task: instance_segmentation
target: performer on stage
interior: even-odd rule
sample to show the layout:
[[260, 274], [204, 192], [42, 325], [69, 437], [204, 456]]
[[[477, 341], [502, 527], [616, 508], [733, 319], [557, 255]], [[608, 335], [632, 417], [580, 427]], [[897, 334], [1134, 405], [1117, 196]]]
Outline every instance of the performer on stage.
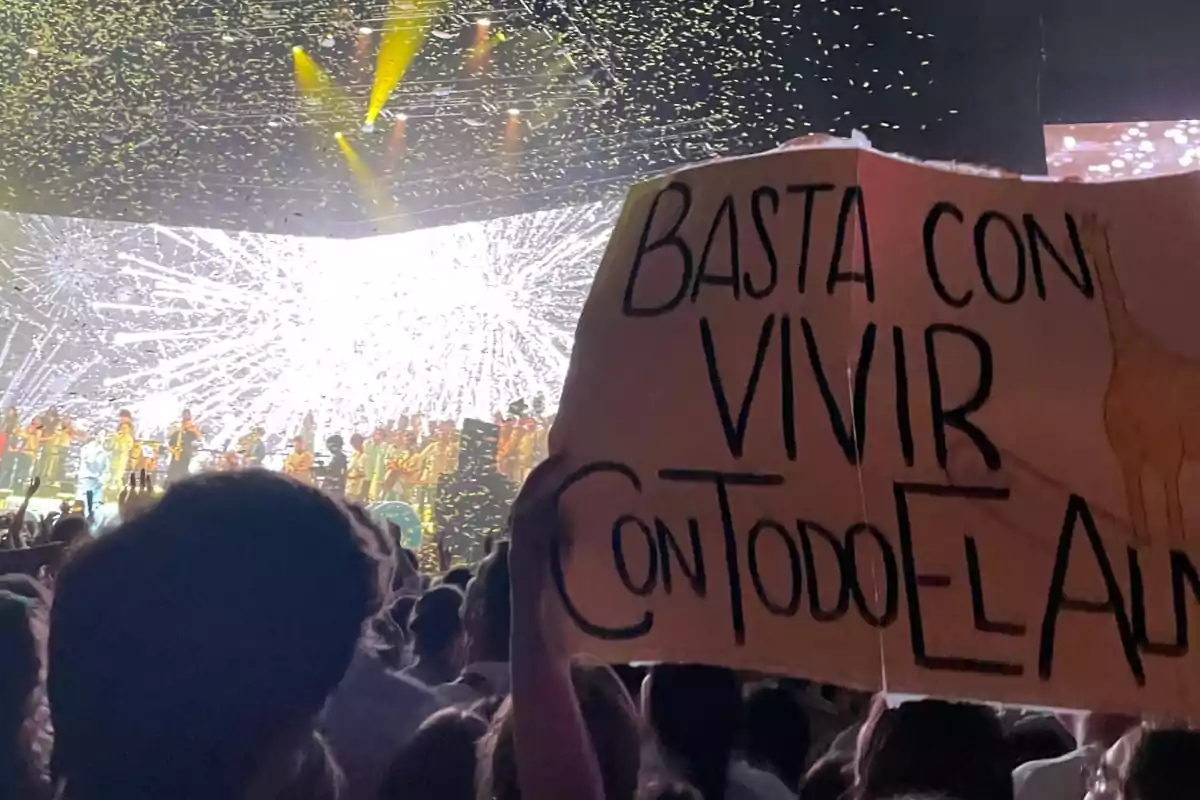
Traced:
[[190, 410], [186, 409], [182, 413], [181, 423], [171, 434], [168, 440], [168, 448], [172, 458], [168, 468], [166, 485], [185, 478], [189, 475], [191, 462], [195, 454], [196, 448], [204, 442], [199, 429], [193, 421]]
[[42, 444], [38, 472], [45, 484], [52, 489], [58, 489], [66, 478], [66, 464], [68, 452], [73, 439], [79, 437], [68, 417], [58, 415], [57, 410], [51, 409], [53, 424], [45, 426], [43, 432], [44, 436]]
[[374, 502], [380, 498], [380, 492], [386, 476], [386, 468], [388, 452], [390, 446], [386, 438], [386, 430], [381, 426], [376, 428], [370, 441], [365, 444], [366, 461], [367, 496], [368, 502]]
[[341, 436], [336, 434], [329, 437], [326, 441], [326, 446], [332, 455], [329, 463], [319, 469], [320, 475], [320, 485], [323, 490], [336, 497], [343, 496], [346, 492], [349, 462], [344, 450], [344, 442]]
[[315, 437], [316, 427], [313, 413], [310, 411], [305, 414], [298, 435], [305, 440], [306, 450], [311, 453], [315, 448]]
[[238, 450], [242, 457], [242, 463], [247, 468], [261, 467], [266, 455], [266, 446], [263, 439], [265, 432], [262, 427], [255, 427], [250, 433], [239, 441]]
[[393, 433], [387, 453], [385, 465], [385, 476], [377, 500], [396, 500], [411, 502], [411, 481], [413, 477], [417, 458], [415, 432], [406, 428], [400, 428]]
[[15, 406], [9, 406], [5, 412], [0, 430], [0, 474], [0, 490], [13, 486], [14, 471], [17, 463], [16, 452], [12, 450], [21, 434], [21, 427], [19, 411]]
[[108, 440], [109, 469], [105, 495], [105, 500], [115, 500], [124, 487], [135, 445], [135, 435], [132, 416], [128, 410], [123, 409], [118, 412], [118, 423], [117, 430]]
[[43, 420], [39, 417], [34, 417], [23, 431], [17, 465], [14, 474], [14, 488], [27, 484], [36, 474], [36, 468], [43, 427]]
[[110, 452], [100, 437], [88, 437], [80, 450], [76, 491], [76, 499], [86, 503], [87, 494], [91, 491], [95, 507], [102, 503], [106, 476], [110, 466]]
[[289, 454], [284, 464], [283, 472], [310, 486], [313, 482], [312, 470], [314, 459], [313, 453], [307, 449], [307, 445], [303, 436], [297, 436], [293, 441], [293, 452]]
[[365, 443], [362, 434], [355, 433], [351, 435], [350, 442], [353, 451], [350, 457], [347, 470], [346, 498], [362, 503], [367, 501], [366, 493], [368, 488]]

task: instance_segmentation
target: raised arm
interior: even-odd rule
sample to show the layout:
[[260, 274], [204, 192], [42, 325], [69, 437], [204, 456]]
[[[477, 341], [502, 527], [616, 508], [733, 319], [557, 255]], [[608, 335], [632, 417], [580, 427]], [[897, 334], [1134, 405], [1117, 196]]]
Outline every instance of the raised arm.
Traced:
[[550, 584], [550, 546], [556, 538], [565, 539], [567, 532], [557, 510], [554, 491], [561, 481], [561, 459], [552, 459], [537, 467], [527, 480], [513, 509], [510, 566], [512, 588], [511, 665], [515, 756], [522, 800], [605, 800], [600, 768], [573, 688], [570, 659], [562, 644], [560, 629], [545, 616], [546, 587]]
[[17, 548], [21, 533], [23, 529], [29, 503], [40, 487], [40, 477], [34, 476], [27, 489], [22, 503], [15, 514], [10, 525], [8, 532], [9, 548]]

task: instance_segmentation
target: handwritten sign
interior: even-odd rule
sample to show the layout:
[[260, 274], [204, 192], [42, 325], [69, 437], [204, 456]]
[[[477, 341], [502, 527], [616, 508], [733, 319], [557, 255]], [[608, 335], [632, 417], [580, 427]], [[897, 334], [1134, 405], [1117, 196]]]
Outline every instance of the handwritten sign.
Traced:
[[855, 148], [818, 147], [715, 162], [637, 186], [627, 200], [583, 313], [551, 448], [567, 454], [573, 470], [560, 499], [576, 533], [572, 551], [555, 557], [555, 580], [576, 649], [614, 660], [696, 661], [787, 673], [871, 689], [1200, 717], [1200, 549], [1200, 334], [1200, 174], [1095, 186], [959, 173]]

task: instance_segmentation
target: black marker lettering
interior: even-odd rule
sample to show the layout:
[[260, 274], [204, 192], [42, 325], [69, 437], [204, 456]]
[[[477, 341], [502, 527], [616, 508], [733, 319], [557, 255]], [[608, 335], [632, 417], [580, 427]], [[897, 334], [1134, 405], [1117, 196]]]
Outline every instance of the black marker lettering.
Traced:
[[[851, 582], [852, 597], [861, 617], [871, 626], [877, 628], [886, 628], [896, 619], [898, 610], [899, 582], [895, 553], [885, 536], [874, 526], [864, 522], [852, 526], [847, 532], [845, 542], [847, 569]], [[876, 614], [871, 609], [860, 580], [857, 553], [857, 541], [864, 533], [874, 540], [880, 552], [884, 572], [883, 579], [883, 595], [884, 607], [882, 613]]]
[[1179, 655], [1186, 654], [1189, 650], [1190, 634], [1188, 618], [1188, 590], [1190, 589], [1191, 599], [1200, 603], [1200, 575], [1188, 555], [1179, 551], [1171, 551], [1170, 556], [1174, 610], [1176, 629], [1176, 643]]
[[[805, 576], [809, 589], [810, 616], [817, 622], [833, 622], [841, 619], [849, 609], [852, 579], [850, 575], [844, 548], [833, 533], [818, 523], [807, 520], [797, 520], [796, 524], [804, 555]], [[810, 532], [827, 542], [831, 548], [838, 566], [837, 575], [839, 581], [837, 599], [833, 607], [829, 609], [822, 607], [817, 566]]]
[[780, 334], [781, 425], [785, 451], [789, 460], [794, 462], [797, 458], [797, 446], [795, 424], [795, 408], [793, 367], [791, 347], [791, 331], [790, 318], [787, 314], [781, 316]]
[[896, 483], [894, 489], [902, 567], [904, 576], [912, 653], [916, 664], [927, 669], [1011, 676], [1021, 676], [1025, 668], [1019, 664], [957, 656], [934, 656], [927, 653], [919, 591], [920, 587], [947, 587], [951, 583], [948, 576], [920, 574], [917, 570], [908, 500], [909, 496], [928, 497], [961, 498], [981, 500], [1007, 500], [1010, 490], [993, 487], [970, 487]]
[[[834, 251], [831, 260], [826, 292], [832, 296], [838, 283], [861, 283], [865, 285], [866, 295], [868, 302], [874, 302], [874, 289], [873, 270], [870, 251], [869, 232], [864, 193], [860, 186], [846, 187], [844, 192], [836, 230]], [[862, 246], [863, 272], [845, 272], [841, 270], [841, 264], [844, 256], [849, 215], [857, 209]]]
[[[938, 463], [944, 469], [948, 467], [947, 427], [955, 428], [969, 437], [982, 456], [989, 471], [999, 471], [1002, 465], [999, 451], [982, 429], [968, 419], [970, 415], [980, 410], [989, 398], [993, 380], [993, 360], [990, 346], [981, 334], [967, 328], [951, 324], [934, 324], [925, 330], [925, 345], [930, 389], [933, 432]], [[979, 356], [979, 377], [970, 398], [955, 407], [947, 410], [942, 392], [935, 341], [939, 335], [952, 335], [970, 343]]]
[[663, 520], [655, 519], [655, 525], [660, 555], [661, 570], [664, 590], [669, 596], [672, 592], [672, 581], [671, 564], [673, 555], [693, 591], [699, 597], [707, 597], [707, 578], [698, 522], [695, 518], [689, 518], [688, 523], [689, 539], [692, 552], [692, 566], [689, 565], [679, 544]]
[[1127, 546], [1127, 555], [1130, 571], [1130, 619], [1133, 635], [1141, 651], [1149, 655], [1175, 657], [1182, 655], [1184, 651], [1178, 643], [1166, 643], [1152, 642], [1149, 637], [1145, 599], [1145, 588], [1137, 549]]
[[[769, 612], [777, 616], [792, 617], [798, 611], [801, 599], [802, 583], [800, 557], [795, 544], [792, 540], [788, 530], [781, 524], [769, 519], [761, 519], [751, 528], [748, 539], [748, 570], [758, 598]], [[787, 603], [778, 603], [771, 599], [763, 582], [759, 568], [758, 545], [760, 536], [767, 531], [774, 532], [784, 544], [788, 552], [790, 569], [790, 590]]]
[[982, 632], [1015, 637], [1025, 636], [1026, 630], [1025, 624], [990, 620], [987, 616], [982, 576], [977, 543], [973, 536], [965, 536], [964, 541], [972, 603], [974, 627]]
[[[551, 576], [557, 592], [567, 614], [583, 633], [594, 638], [611, 641], [638, 639], [649, 633], [653, 627], [654, 615], [649, 611], [645, 612], [641, 620], [629, 626], [610, 628], [594, 623], [583, 616], [571, 599], [566, 587], [562, 545], [556, 537], [551, 544], [550, 558]], [[594, 475], [605, 474], [620, 475], [639, 493], [643, 490], [639, 476], [628, 466], [617, 462], [593, 462], [580, 468], [566, 478], [555, 494], [555, 505], [561, 505], [563, 496], [575, 485]]]
[[903, 333], [900, 327], [893, 327], [893, 338], [896, 387], [896, 416], [902, 456], [907, 466], [913, 467], [915, 458], [913, 435], [910, 413], [907, 362]]
[[[726, 195], [713, 219], [702, 253], [690, 299], [695, 303], [703, 285], [731, 287], [734, 301], [740, 299], [741, 284], [740, 257], [736, 210], [733, 195]], [[727, 230], [728, 242], [729, 274], [709, 275], [709, 266], [713, 251], [714, 242], [723, 222]]]
[[769, 268], [769, 277], [766, 285], [762, 288], [756, 287], [749, 272], [743, 275], [744, 288], [748, 296], [755, 299], [765, 298], [773, 292], [778, 282], [778, 259], [763, 213], [763, 200], [770, 200], [771, 216], [778, 215], [780, 200], [778, 192], [772, 186], [761, 186], [754, 190], [751, 197], [751, 208], [753, 221]]
[[[615, 565], [623, 585], [634, 595], [644, 597], [652, 594], [657, 584], [658, 570], [658, 555], [656, 545], [648, 524], [634, 515], [624, 513], [614, 521], [611, 534]], [[635, 582], [631, 576], [625, 556], [623, 530], [632, 522], [640, 531], [645, 542], [648, 561], [646, 576], [640, 584]]]
[[835, 188], [834, 184], [821, 183], [817, 184], [788, 185], [785, 190], [789, 194], [804, 194], [805, 201], [801, 249], [799, 259], [797, 284], [798, 292], [802, 294], [806, 291], [806, 283], [812, 228], [812, 222], [815, 197], [817, 192], [832, 192]]
[[1092, 299], [1095, 294], [1095, 290], [1090, 269], [1074, 217], [1067, 212], [1065, 219], [1072, 245], [1081, 273], [1077, 277], [1064, 263], [1064, 272], [1085, 298]]
[[728, 450], [734, 458], [741, 459], [751, 409], [763, 369], [766, 353], [769, 347], [775, 323], [775, 315], [770, 315], [763, 321], [753, 367], [747, 381], [736, 423], [733, 419], [719, 369], [711, 327], [707, 317], [702, 317], [700, 321], [701, 340], [711, 389], [719, 415]]
[[1055, 247], [1044, 229], [1032, 214], [1024, 214], [1023, 219], [1031, 260], [1031, 267], [1038, 296], [1043, 300], [1047, 297], [1043, 271], [1042, 251], [1049, 255], [1077, 289], [1086, 297], [1090, 299], [1094, 294], [1090, 272], [1073, 218], [1070, 214], [1064, 215], [1081, 272], [1077, 276]]
[[[691, 208], [692, 194], [690, 187], [683, 183], [673, 182], [658, 193], [653, 202], [642, 231], [637, 250], [631, 267], [622, 305], [622, 314], [631, 317], [651, 317], [669, 312], [678, 306], [686, 296], [693, 275], [693, 255], [688, 245], [679, 235], [679, 231]], [[673, 247], [679, 252], [681, 269], [679, 289], [671, 299], [657, 306], [636, 306], [634, 297], [636, 284], [641, 270], [643, 258], [649, 254], [664, 247]], [[661, 199], [668, 193], [678, 193], [682, 199], [682, 208], [666, 233], [652, 243], [648, 242]]]
[[832, 431], [849, 463], [862, 464], [866, 439], [867, 386], [874, 349], [876, 330], [876, 323], [869, 323], [863, 333], [860, 345], [860, 353], [856, 368], [852, 389], [852, 427], [847, 425], [822, 363], [814, 332], [807, 319], [802, 318], [801, 323], [809, 360], [828, 414]]
[[[975, 227], [974, 235], [976, 258], [985, 288], [991, 297], [1002, 304], [1011, 304], [1017, 302], [1024, 294], [1026, 279], [1026, 257], [1024, 244], [1017, 226], [1005, 215], [997, 211], [986, 211], [979, 218]], [[992, 223], [998, 221], [1006, 229], [1016, 249], [1015, 265], [1016, 269], [1015, 284], [1011, 294], [1007, 295], [1002, 294], [993, 282], [987, 249], [988, 232]]]
[[663, 469], [658, 473], [661, 480], [690, 483], [707, 483], [715, 486], [724, 535], [726, 562], [729, 583], [731, 623], [736, 644], [743, 647], [746, 635], [738, 552], [738, 545], [728, 493], [728, 486], [779, 486], [785, 482], [781, 475], [727, 473], [699, 470], [675, 469]]
[[[1064, 611], [1097, 614], [1110, 614], [1114, 617], [1125, 658], [1138, 686], [1144, 686], [1146, 680], [1143, 665], [1131, 624], [1126, 614], [1123, 597], [1086, 501], [1081, 497], [1071, 494], [1062, 527], [1042, 626], [1039, 653], [1039, 676], [1044, 682], [1052, 677], [1056, 627], [1059, 615]], [[1107, 598], [1100, 602], [1069, 597], [1065, 593], [1065, 585], [1076, 523], [1081, 523], [1106, 587]]]
[[971, 301], [973, 292], [969, 289], [959, 297], [952, 296], [941, 279], [935, 249], [936, 231], [942, 217], [948, 214], [961, 223], [965, 222], [963, 212], [954, 204], [947, 202], [939, 202], [930, 211], [925, 220], [923, 237], [926, 266], [935, 292], [944, 303], [953, 308], [963, 308]]

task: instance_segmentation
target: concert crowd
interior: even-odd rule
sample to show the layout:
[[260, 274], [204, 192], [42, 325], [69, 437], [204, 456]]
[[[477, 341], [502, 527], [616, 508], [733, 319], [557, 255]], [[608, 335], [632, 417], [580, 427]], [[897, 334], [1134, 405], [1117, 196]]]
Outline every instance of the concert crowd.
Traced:
[[117, 526], [96, 537], [87, 518], [67, 510], [51, 524], [26, 526], [26, 506], [43, 486], [37, 476], [23, 487], [0, 560], [0, 617], [0, 798], [86, 800], [226, 798], [310, 800], [665, 800], [671, 798], [750, 800], [1011, 800], [1163, 800], [1194, 796], [1200, 781], [1200, 734], [1113, 715], [1036, 713], [965, 702], [915, 700], [899, 704], [844, 688], [694, 664], [603, 664], [569, 657], [541, 602], [550, 589], [549, 546], [572, 536], [550, 498], [562, 465], [550, 458], [528, 475], [500, 537], [485, 532], [469, 557], [453, 553], [438, 530], [436, 562], [426, 569], [414, 551], [398, 546], [399, 526], [377, 523], [361, 504], [313, 485], [301, 476], [249, 467], [180, 477], [161, 495], [145, 480], [120, 489]]

